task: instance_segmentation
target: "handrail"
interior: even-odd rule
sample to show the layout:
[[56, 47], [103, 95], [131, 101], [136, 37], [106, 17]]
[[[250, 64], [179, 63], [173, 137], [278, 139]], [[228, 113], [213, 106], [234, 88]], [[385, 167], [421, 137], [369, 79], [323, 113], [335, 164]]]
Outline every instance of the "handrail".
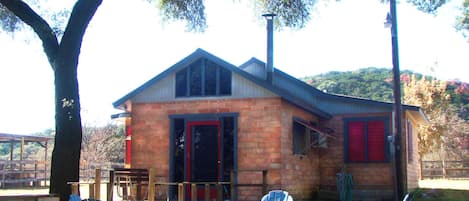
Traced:
[[[136, 190], [134, 199], [141, 200], [143, 195], [150, 201], [154, 201], [157, 189], [160, 186], [168, 186], [168, 189], [157, 191], [160, 192], [165, 192], [168, 197], [170, 194], [170, 186], [176, 187], [177, 191], [177, 197], [178, 201], [182, 201], [186, 200], [186, 193], [191, 193], [190, 197], [192, 201], [197, 200], [197, 192], [205, 192], [204, 200], [207, 201], [212, 199], [209, 195], [213, 195], [210, 189], [216, 188], [216, 200], [219, 201], [223, 200], [223, 186], [230, 186], [231, 200], [236, 200], [237, 195], [236, 194], [238, 187], [257, 187], [262, 188], [262, 194], [261, 196], [267, 192], [267, 170], [238, 170], [236, 173], [232, 170], [230, 182], [222, 181], [224, 182], [172, 182], [156, 181], [155, 178], [162, 177], [155, 175], [155, 168], [150, 168], [149, 170], [143, 169], [124, 169], [119, 169], [109, 171], [109, 182], [107, 194], [107, 201], [113, 201], [113, 190], [116, 185], [120, 188], [126, 188], [121, 192], [124, 199], [128, 196], [130, 196], [127, 191], [130, 185], [135, 190]], [[237, 174], [241, 172], [262, 172], [262, 179], [261, 183], [235, 183]], [[116, 182], [116, 178], [127, 176], [128, 180]]]

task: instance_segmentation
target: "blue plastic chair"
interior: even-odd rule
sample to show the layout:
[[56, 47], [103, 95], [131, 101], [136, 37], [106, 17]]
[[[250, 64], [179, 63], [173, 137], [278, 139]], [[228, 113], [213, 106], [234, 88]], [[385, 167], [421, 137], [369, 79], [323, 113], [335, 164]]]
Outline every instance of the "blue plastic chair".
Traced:
[[267, 194], [262, 197], [261, 201], [293, 201], [293, 199], [288, 193], [288, 192], [281, 190], [272, 190]]
[[79, 195], [73, 194], [71, 194], [69, 198], [69, 201], [82, 201]]

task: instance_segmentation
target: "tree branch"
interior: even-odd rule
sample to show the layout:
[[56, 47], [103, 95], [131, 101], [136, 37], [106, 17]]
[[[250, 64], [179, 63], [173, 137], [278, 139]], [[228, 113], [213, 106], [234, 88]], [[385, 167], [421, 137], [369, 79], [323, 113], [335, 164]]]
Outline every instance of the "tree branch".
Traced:
[[72, 62], [76, 68], [78, 61], [79, 55], [82, 42], [85, 31], [88, 25], [95, 13], [97, 9], [102, 2], [102, 0], [78, 0], [75, 5], [73, 9], [64, 33], [59, 46], [59, 53], [61, 57], [64, 57], [64, 61]]
[[59, 46], [57, 38], [54, 34], [53, 30], [47, 22], [33, 10], [29, 6], [29, 5], [20, 0], [0, 0], [0, 3], [6, 7], [18, 17], [25, 23], [31, 27], [43, 42], [43, 47], [50, 64], [54, 68], [53, 64], [56, 58]]

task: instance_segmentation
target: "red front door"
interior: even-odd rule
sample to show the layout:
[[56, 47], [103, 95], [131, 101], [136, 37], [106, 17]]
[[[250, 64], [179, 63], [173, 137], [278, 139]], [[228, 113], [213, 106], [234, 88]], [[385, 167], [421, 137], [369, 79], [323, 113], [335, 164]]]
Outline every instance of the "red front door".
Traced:
[[[198, 121], [196, 122], [187, 122], [187, 133], [186, 137], [187, 141], [186, 158], [186, 181], [193, 182], [215, 182], [220, 181], [220, 173], [222, 160], [221, 153], [221, 144], [220, 121]], [[197, 194], [199, 199], [203, 199], [204, 195], [204, 189], [200, 188]], [[216, 191], [211, 190], [211, 198], [216, 198]], [[186, 195], [190, 196], [190, 190], [187, 190], [188, 194]]]

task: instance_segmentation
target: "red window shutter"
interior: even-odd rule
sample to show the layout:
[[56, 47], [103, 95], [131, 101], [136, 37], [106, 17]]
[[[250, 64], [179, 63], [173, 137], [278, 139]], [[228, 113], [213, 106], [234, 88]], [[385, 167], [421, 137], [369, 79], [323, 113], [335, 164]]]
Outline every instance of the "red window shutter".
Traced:
[[385, 136], [385, 125], [384, 121], [369, 121], [368, 124], [368, 134], [367, 139], [368, 139], [367, 143], [368, 147], [368, 161], [384, 161], [385, 159]]
[[355, 122], [349, 122], [348, 125], [348, 157], [349, 161], [365, 161], [365, 143], [364, 145], [365, 122], [362, 122], [359, 121]]

